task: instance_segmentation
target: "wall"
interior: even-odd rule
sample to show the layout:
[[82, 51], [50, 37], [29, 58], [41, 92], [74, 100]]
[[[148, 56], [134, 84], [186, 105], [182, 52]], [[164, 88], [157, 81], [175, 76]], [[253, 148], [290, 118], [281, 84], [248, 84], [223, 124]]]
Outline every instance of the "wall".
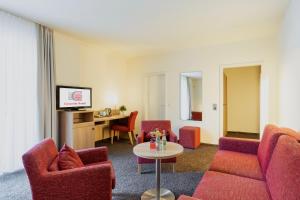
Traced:
[[[131, 68], [131, 72], [129, 85], [130, 91], [137, 97], [135, 103], [144, 113], [144, 101], [145, 97], [144, 78], [147, 74], [162, 72], [166, 74], [166, 86], [167, 92], [166, 99], [167, 108], [166, 117], [172, 121], [174, 131], [178, 133], [178, 129], [185, 125], [201, 126], [201, 138], [202, 142], [217, 144], [219, 138], [223, 133], [223, 123], [222, 108], [220, 112], [219, 105], [223, 104], [221, 97], [221, 90], [223, 82], [221, 75], [222, 67], [226, 66], [249, 65], [256, 62], [262, 66], [262, 77], [264, 88], [265, 99], [262, 105], [261, 114], [261, 122], [262, 126], [267, 123], [277, 123], [277, 109], [278, 105], [277, 98], [278, 93], [277, 88], [278, 81], [277, 74], [278, 63], [277, 58], [277, 37], [271, 37], [267, 39], [259, 39], [252, 41], [247, 41], [231, 44], [227, 44], [215, 46], [202, 47], [191, 49], [180, 50], [160, 55], [151, 55], [133, 59], [128, 63]], [[194, 71], [203, 71], [203, 122], [187, 121], [180, 120], [179, 103], [179, 76], [181, 72], [191, 72]], [[218, 108], [216, 111], [211, 108], [216, 103]]]
[[[106, 107], [118, 107], [122, 104], [127, 105], [126, 81], [127, 74], [128, 72], [126, 62], [126, 57], [112, 52], [104, 48], [99, 45], [95, 45], [91, 43], [85, 42], [72, 36], [58, 32], [54, 33], [55, 44], [56, 72], [57, 84], [67, 85], [84, 86], [93, 88], [93, 109], [102, 109]], [[127, 110], [133, 109], [132, 107]]]
[[260, 106], [259, 102], [260, 98], [259, 94], [260, 92], [260, 66], [256, 66], [254, 67], [246, 67], [230, 68], [224, 69], [224, 73], [226, 74], [227, 78], [227, 118], [228, 122], [227, 127], [227, 131], [239, 132], [252, 133], [259, 133], [259, 127], [260, 120], [259, 118], [260, 114], [259, 112]]
[[286, 126], [300, 131], [300, 91], [299, 75], [300, 73], [300, 25], [299, 21], [300, 17], [300, 0], [291, 0], [288, 8], [286, 14], [282, 28], [280, 53], [281, 57], [280, 68], [280, 108], [280, 119], [279, 121], [282, 126]]

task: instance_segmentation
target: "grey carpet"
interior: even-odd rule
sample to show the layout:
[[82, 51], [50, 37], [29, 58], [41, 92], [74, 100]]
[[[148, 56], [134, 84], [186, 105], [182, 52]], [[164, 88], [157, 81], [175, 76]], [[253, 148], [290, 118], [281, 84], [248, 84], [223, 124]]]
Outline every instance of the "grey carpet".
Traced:
[[[116, 188], [113, 191], [113, 200], [138, 200], [145, 190], [155, 187], [155, 172], [154, 165], [147, 165], [143, 166], [143, 174], [137, 174], [136, 159], [132, 152], [132, 146], [127, 143], [127, 141], [121, 141], [111, 145], [107, 142], [97, 143], [97, 147], [104, 145], [109, 147], [109, 157], [112, 161], [116, 172], [117, 182]], [[181, 194], [191, 195], [202, 177], [204, 171], [206, 171], [216, 151], [216, 146], [201, 144], [200, 148], [193, 150], [185, 150], [184, 154], [179, 157], [176, 166], [176, 173], [172, 173], [170, 165], [162, 165], [161, 186], [170, 189], [175, 195], [177, 197]], [[0, 176], [0, 200], [31, 200], [31, 195], [30, 188], [27, 177], [23, 170], [17, 172]]]

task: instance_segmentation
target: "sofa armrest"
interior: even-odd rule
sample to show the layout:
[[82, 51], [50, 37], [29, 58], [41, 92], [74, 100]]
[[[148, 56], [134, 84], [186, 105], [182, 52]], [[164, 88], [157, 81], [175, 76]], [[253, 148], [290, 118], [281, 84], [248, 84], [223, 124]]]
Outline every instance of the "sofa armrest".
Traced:
[[139, 133], [137, 137], [137, 143], [139, 144], [144, 142], [144, 132], [143, 131]]
[[107, 161], [108, 159], [108, 148], [106, 147], [97, 147], [95, 148], [91, 148], [79, 150], [76, 151], [80, 158], [84, 164], [88, 164], [93, 163]]
[[195, 197], [190, 197], [185, 195], [181, 195], [178, 199], [179, 200], [201, 200], [203, 199], [193, 198]]
[[[100, 199], [111, 199], [112, 193], [112, 168], [110, 164], [102, 164], [98, 165], [93, 165], [85, 167], [76, 168], [68, 170], [48, 172], [42, 175], [40, 179], [40, 183], [38, 187], [41, 187], [40, 190], [44, 190], [49, 194], [53, 195], [53, 199], [61, 199], [65, 198], [68, 199], [71, 197], [79, 199], [83, 195], [88, 194], [99, 195], [103, 198]], [[46, 191], [44, 186], [48, 186]]]
[[177, 143], [178, 142], [177, 137], [177, 135], [172, 131], [168, 132], [170, 133], [169, 141], [172, 142]]
[[244, 153], [257, 154], [258, 147], [260, 143], [258, 140], [243, 139], [229, 138], [227, 138], [223, 137], [219, 139], [219, 149], [222, 150], [234, 151]]

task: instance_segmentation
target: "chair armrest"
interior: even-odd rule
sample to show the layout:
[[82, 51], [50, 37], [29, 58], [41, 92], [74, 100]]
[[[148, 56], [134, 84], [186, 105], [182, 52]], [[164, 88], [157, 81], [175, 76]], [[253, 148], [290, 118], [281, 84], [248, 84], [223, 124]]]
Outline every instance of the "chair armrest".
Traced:
[[178, 142], [177, 137], [177, 135], [172, 131], [170, 131], [169, 134], [170, 134], [169, 137], [170, 142], [178, 143], [176, 142]]
[[143, 131], [139, 133], [137, 137], [137, 143], [139, 144], [144, 142], [144, 135]]
[[258, 140], [243, 139], [229, 138], [227, 138], [223, 137], [219, 139], [219, 149], [222, 150], [234, 151], [244, 153], [257, 154], [258, 147], [260, 143]]
[[112, 178], [111, 173], [112, 169], [110, 164], [102, 164], [100, 165], [95, 165], [67, 170], [59, 171], [48, 172], [42, 175], [40, 179], [40, 190], [44, 190], [46, 185], [47, 191], [46, 189], [47, 194], [53, 195], [53, 199], [64, 199], [64, 198], [68, 199], [72, 198], [77, 199], [84, 198], [86, 194], [99, 195], [103, 198], [100, 199], [111, 199], [112, 193]]
[[179, 200], [201, 200], [203, 199], [193, 198], [195, 197], [190, 197], [185, 195], [181, 195], [178, 199]]
[[108, 159], [108, 148], [106, 147], [99, 147], [95, 148], [91, 148], [79, 150], [76, 151], [80, 158], [84, 164], [88, 164], [93, 163], [107, 161]]

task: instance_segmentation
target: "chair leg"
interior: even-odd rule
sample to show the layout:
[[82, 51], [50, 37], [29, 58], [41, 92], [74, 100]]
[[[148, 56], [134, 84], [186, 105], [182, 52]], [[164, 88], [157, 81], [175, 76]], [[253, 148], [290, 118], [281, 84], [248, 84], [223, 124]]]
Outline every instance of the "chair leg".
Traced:
[[142, 170], [142, 165], [140, 164], [138, 164], [138, 174], [141, 174]]
[[111, 144], [113, 144], [114, 136], [115, 131], [113, 130], [111, 130]]
[[117, 131], [117, 140], [121, 139], [120, 138], [120, 133], [121, 132]]
[[176, 172], [175, 167], [175, 163], [172, 163], [172, 172], [175, 173]]
[[128, 132], [129, 140], [130, 138], [131, 145], [133, 145], [132, 133], [130, 132]]

